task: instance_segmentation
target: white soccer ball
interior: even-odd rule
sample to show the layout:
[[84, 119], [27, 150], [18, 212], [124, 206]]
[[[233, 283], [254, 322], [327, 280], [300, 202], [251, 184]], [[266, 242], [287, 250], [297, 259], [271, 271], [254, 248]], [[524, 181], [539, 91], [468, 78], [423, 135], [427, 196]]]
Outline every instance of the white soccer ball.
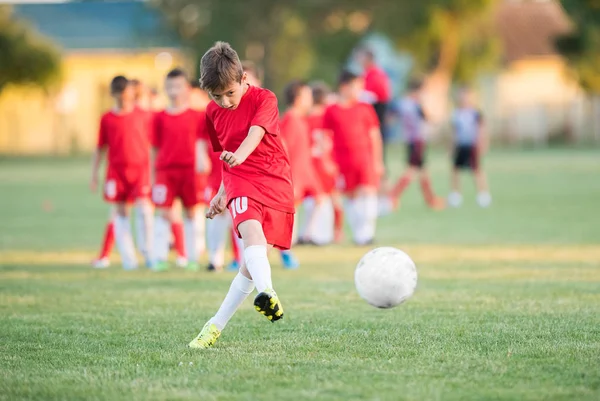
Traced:
[[402, 303], [413, 295], [417, 282], [417, 274], [416, 267], [413, 261], [404, 251], [391, 247], [381, 247], [372, 250], [364, 255], [357, 265], [355, 272], [355, 286], [360, 296], [373, 306], [380, 308], [392, 308]]

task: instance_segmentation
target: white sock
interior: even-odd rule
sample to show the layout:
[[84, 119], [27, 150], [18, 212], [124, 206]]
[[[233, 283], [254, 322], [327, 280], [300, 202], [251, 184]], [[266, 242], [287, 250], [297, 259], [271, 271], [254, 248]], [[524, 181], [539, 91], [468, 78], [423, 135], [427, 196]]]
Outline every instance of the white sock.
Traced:
[[232, 282], [229, 290], [219, 309], [215, 315], [210, 321], [220, 330], [223, 330], [236, 311], [248, 296], [248, 295], [252, 293], [254, 289], [254, 285], [253, 281], [247, 278], [240, 273], [238, 273]]
[[135, 253], [135, 249], [131, 232], [130, 220], [129, 217], [120, 216], [116, 216], [114, 220], [114, 227], [116, 244], [121, 256], [123, 267], [128, 270], [137, 268], [137, 259]]
[[203, 224], [198, 216], [196, 216], [192, 219], [186, 218], [184, 220], [184, 234], [185, 238], [184, 243], [186, 256], [189, 262], [196, 263], [198, 262], [200, 255], [201, 249], [198, 249], [197, 242], [197, 238], [200, 232], [203, 231], [201, 224]]
[[304, 220], [300, 226], [298, 233], [299, 238], [303, 238], [312, 239], [312, 234], [310, 224], [311, 223], [310, 218], [314, 214], [315, 210], [316, 202], [314, 198], [310, 197], [304, 200], [302, 204], [304, 212]]
[[361, 196], [355, 198], [353, 203], [354, 207], [353, 209], [354, 215], [355, 227], [353, 230], [353, 236], [354, 242], [360, 245], [364, 243], [369, 240], [368, 235], [367, 220], [367, 202], [366, 197]]
[[267, 254], [267, 247], [263, 245], [255, 245], [253, 246], [248, 246], [244, 251], [244, 256], [246, 267], [250, 274], [258, 292], [262, 292], [267, 289], [273, 289], [271, 277], [271, 269]]
[[367, 242], [374, 239], [376, 231], [376, 226], [378, 214], [379, 204], [377, 195], [373, 194], [369, 195], [365, 198], [366, 211], [365, 209], [364, 233]]
[[478, 203], [480, 207], [485, 208], [489, 207], [491, 204], [492, 200], [491, 196], [489, 192], [480, 192], [477, 196], [477, 203]]
[[358, 220], [357, 222], [356, 203], [356, 199], [347, 199], [345, 202], [345, 215], [348, 221], [352, 233], [356, 233], [355, 232], [357, 228]]
[[153, 212], [152, 207], [150, 204], [145, 203], [137, 206], [134, 209], [136, 236], [137, 246], [146, 261], [151, 260], [151, 254], [153, 246], [153, 238], [152, 231], [153, 221], [152, 217]]
[[170, 237], [171, 225], [168, 220], [161, 216], [157, 215], [155, 219], [154, 228], [154, 251], [153, 260], [162, 262], [167, 261], [169, 252], [169, 241]]
[[313, 222], [314, 220], [313, 230], [311, 234], [311, 240], [318, 245], [324, 245], [332, 242], [334, 238], [334, 215], [333, 206], [331, 198], [328, 197], [324, 199], [322, 203], [315, 208]]
[[458, 192], [453, 191], [448, 197], [448, 204], [452, 207], [459, 207], [462, 203], [463, 199], [461, 194]]
[[224, 266], [224, 254], [230, 222], [228, 214], [221, 214], [206, 222], [206, 239], [209, 261], [213, 266], [220, 267]]

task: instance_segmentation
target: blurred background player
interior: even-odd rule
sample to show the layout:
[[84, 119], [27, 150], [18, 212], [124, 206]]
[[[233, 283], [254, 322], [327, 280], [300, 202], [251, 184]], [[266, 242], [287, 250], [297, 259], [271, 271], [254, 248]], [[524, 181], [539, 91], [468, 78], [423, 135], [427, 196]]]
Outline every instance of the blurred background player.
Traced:
[[[323, 199], [322, 190], [312, 163], [311, 151], [310, 128], [307, 118], [313, 104], [312, 91], [309, 85], [304, 81], [296, 80], [291, 82], [286, 86], [284, 96], [287, 109], [280, 122], [281, 135], [287, 150], [291, 166], [296, 206], [298, 207], [306, 197], [310, 196], [314, 198], [317, 205], [321, 204]], [[306, 210], [303, 234], [299, 241], [306, 243], [311, 240], [307, 234], [312, 232], [315, 222], [315, 207], [310, 210]]]
[[[313, 105], [308, 117], [310, 132], [312, 163], [321, 188], [324, 194], [329, 197], [329, 203], [316, 208], [315, 212], [318, 226], [317, 230], [319, 233], [329, 230], [324, 224], [329, 224], [326, 211], [319, 210], [331, 207], [333, 212], [333, 239], [337, 244], [343, 240], [343, 206], [341, 197], [336, 188], [336, 183], [339, 173], [339, 169], [333, 158], [333, 145], [330, 131], [325, 129], [323, 123], [323, 117], [327, 106], [332, 103], [331, 92], [328, 86], [324, 83], [319, 82], [312, 85]], [[309, 237], [313, 243], [321, 244], [314, 233], [307, 232], [305, 236]], [[310, 202], [305, 202], [305, 210], [309, 211], [314, 205]]]
[[216, 315], [206, 323], [198, 336], [189, 343], [189, 348], [202, 349], [211, 347], [239, 306], [255, 288], [259, 292], [254, 301], [255, 309], [273, 322], [282, 318], [284, 313], [281, 303], [273, 287], [269, 260], [267, 254], [269, 246], [289, 250], [292, 241], [295, 207], [290, 164], [279, 133], [279, 116], [276, 97], [272, 92], [248, 84], [237, 54], [227, 43], [217, 42], [201, 59], [201, 81], [203, 88], [209, 92], [213, 100], [208, 106], [206, 116], [206, 126], [214, 151], [222, 151], [220, 158], [225, 165], [223, 171], [223, 182], [217, 194], [210, 204], [207, 217], [212, 218], [229, 208], [236, 230], [244, 243], [244, 264], [234, 279], [228, 292]]
[[101, 117], [98, 144], [93, 157], [90, 188], [95, 191], [98, 184], [98, 171], [103, 158], [108, 150], [108, 159], [104, 193], [105, 200], [115, 204], [117, 213], [114, 220], [114, 234], [124, 268], [128, 270], [137, 268], [137, 260], [131, 230], [128, 205], [135, 201], [137, 207], [145, 213], [142, 220], [136, 220], [136, 225], [144, 224], [138, 229], [140, 250], [148, 266], [150, 266], [152, 209], [148, 199], [150, 189], [149, 166], [149, 148], [147, 118], [143, 113], [136, 109], [134, 89], [125, 76], [116, 76], [111, 82], [110, 87], [115, 106]]
[[339, 98], [338, 103], [330, 106], [326, 109], [323, 119], [323, 126], [332, 132], [334, 157], [340, 170], [338, 187], [345, 193], [348, 198], [346, 212], [353, 234], [353, 240], [358, 245], [372, 244], [375, 235], [378, 210], [377, 190], [384, 170], [381, 137], [377, 116], [372, 106], [359, 100], [363, 89], [363, 79], [347, 70], [340, 74], [338, 86]]
[[171, 230], [171, 222], [174, 218], [172, 208], [175, 199], [179, 197], [184, 208], [184, 228], [185, 260], [180, 255], [176, 264], [195, 270], [200, 256], [204, 249], [204, 225], [203, 210], [199, 205], [198, 195], [203, 193], [204, 188], [199, 188], [202, 180], [197, 173], [206, 174], [210, 168], [207, 150], [207, 142], [199, 138], [204, 129], [205, 120], [203, 112], [193, 110], [189, 106], [190, 88], [188, 78], [183, 70], [176, 68], [168, 73], [165, 80], [165, 90], [169, 99], [169, 106], [163, 111], [156, 114], [154, 120], [153, 143], [155, 164], [154, 183], [152, 190], [152, 198], [159, 211], [155, 219], [155, 246], [156, 270], [168, 269], [169, 234]]
[[[247, 84], [258, 87], [262, 87], [262, 71], [251, 61], [246, 60], [242, 62], [242, 67], [247, 77]], [[280, 250], [280, 254], [282, 259], [282, 263], [285, 269], [295, 269], [299, 267], [299, 262], [291, 250]]]
[[387, 138], [386, 133], [386, 120], [389, 103], [392, 97], [392, 91], [390, 79], [385, 71], [377, 64], [374, 52], [368, 48], [364, 48], [358, 51], [358, 60], [363, 69], [364, 89], [366, 95], [364, 100], [372, 105], [377, 115], [380, 126], [380, 130], [382, 137], [384, 162], [385, 164]]
[[410, 184], [415, 175], [418, 174], [420, 179], [421, 188], [425, 201], [429, 207], [435, 210], [439, 210], [445, 208], [445, 202], [440, 198], [436, 197], [433, 191], [430, 178], [425, 166], [426, 140], [426, 117], [421, 102], [421, 95], [422, 81], [414, 79], [409, 83], [407, 95], [401, 100], [398, 109], [393, 111], [400, 118], [405, 141], [407, 148], [407, 161], [408, 167], [394, 186], [389, 195], [392, 209], [397, 208], [403, 193]]
[[480, 163], [480, 157], [485, 152], [486, 140], [482, 113], [474, 106], [473, 94], [467, 87], [460, 90], [458, 98], [458, 107], [453, 113], [452, 118], [452, 122], [454, 137], [454, 151], [452, 177], [451, 180], [452, 191], [448, 199], [449, 206], [456, 207], [462, 205], [462, 197], [460, 189], [460, 169], [467, 169], [471, 170], [474, 176], [478, 193], [477, 197], [477, 201], [480, 207], [488, 207], [491, 203], [491, 196], [489, 192], [485, 173], [482, 170]]

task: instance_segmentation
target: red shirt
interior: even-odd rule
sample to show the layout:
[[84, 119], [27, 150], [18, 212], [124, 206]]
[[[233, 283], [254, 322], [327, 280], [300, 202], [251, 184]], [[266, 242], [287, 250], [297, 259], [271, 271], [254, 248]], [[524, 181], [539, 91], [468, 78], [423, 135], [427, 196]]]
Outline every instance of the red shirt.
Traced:
[[220, 159], [221, 152], [214, 152], [210, 149], [208, 149], [209, 156], [211, 164], [211, 170], [208, 176], [207, 181], [207, 187], [214, 189], [215, 191], [219, 189], [222, 181], [223, 162]]
[[131, 112], [126, 114], [115, 114], [112, 110], [106, 113], [101, 117], [97, 148], [108, 147], [108, 165], [112, 167], [137, 167], [149, 164], [149, 137], [147, 120], [147, 116], [139, 110], [135, 109]]
[[288, 110], [284, 115], [280, 123], [281, 131], [281, 136], [287, 148], [291, 167], [294, 184], [297, 188], [303, 188], [305, 184], [314, 178], [314, 172], [312, 168], [311, 157], [311, 149], [310, 128], [307, 119]]
[[221, 161], [223, 168], [223, 182], [229, 201], [238, 197], [249, 197], [273, 209], [289, 213], [295, 213], [290, 163], [279, 134], [279, 115], [277, 107], [277, 99], [273, 93], [265, 89], [249, 86], [236, 109], [232, 110], [221, 108], [214, 101], [210, 102], [207, 108], [206, 128], [212, 143], [214, 151], [236, 151], [247, 135], [251, 126], [261, 126], [265, 131], [265, 135], [257, 147], [241, 165], [232, 168]]
[[366, 156], [370, 160], [372, 160], [372, 146], [370, 136], [370, 131], [374, 128], [379, 127], [378, 118], [372, 106], [364, 103], [357, 103], [348, 107], [337, 104], [332, 105], [327, 108], [323, 117], [323, 124], [324, 128], [330, 130], [333, 135], [333, 151], [335, 159], [338, 164], [351, 164], [364, 161]]
[[[311, 133], [310, 137], [311, 143], [311, 154], [314, 159], [331, 159], [331, 130], [325, 129], [324, 122], [324, 113], [322, 114], [313, 114], [308, 117], [308, 122]], [[321, 145], [324, 149], [320, 149]]]
[[205, 113], [188, 109], [178, 114], [170, 114], [166, 110], [155, 114], [153, 128], [153, 145], [158, 151], [156, 162], [156, 168], [159, 169], [185, 167], [195, 167], [196, 155], [196, 142], [200, 137], [204, 129], [205, 121]]
[[386, 103], [390, 101], [391, 97], [391, 87], [389, 79], [386, 73], [380, 68], [374, 65], [365, 70], [364, 75], [364, 88], [365, 90], [374, 94], [376, 98], [376, 103]]

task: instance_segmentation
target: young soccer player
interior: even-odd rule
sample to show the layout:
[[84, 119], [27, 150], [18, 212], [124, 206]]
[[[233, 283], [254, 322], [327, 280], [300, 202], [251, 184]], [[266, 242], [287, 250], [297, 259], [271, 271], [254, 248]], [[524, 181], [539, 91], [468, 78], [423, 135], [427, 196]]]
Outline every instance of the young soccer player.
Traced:
[[459, 93], [459, 102], [458, 107], [454, 112], [452, 116], [452, 122], [454, 134], [454, 155], [451, 185], [452, 185], [452, 192], [449, 196], [448, 201], [450, 206], [457, 207], [462, 204], [462, 196], [460, 192], [460, 180], [459, 173], [461, 169], [470, 169], [473, 173], [478, 193], [477, 197], [477, 201], [480, 207], [488, 207], [491, 203], [491, 197], [488, 190], [487, 181], [485, 174], [482, 170], [479, 161], [480, 156], [483, 152], [486, 140], [485, 135], [483, 118], [481, 112], [474, 106], [473, 95], [468, 89], [464, 88]]
[[399, 110], [393, 110], [400, 116], [404, 136], [407, 147], [407, 161], [408, 167], [390, 192], [389, 196], [393, 209], [397, 208], [400, 198], [404, 191], [409, 185], [416, 174], [420, 179], [421, 188], [425, 201], [429, 207], [435, 210], [439, 210], [445, 208], [445, 202], [440, 198], [436, 197], [433, 191], [430, 178], [425, 166], [425, 154], [426, 148], [425, 127], [426, 117], [420, 101], [422, 83], [418, 80], [414, 80], [409, 83], [409, 92], [400, 103]]
[[343, 240], [343, 206], [341, 197], [336, 188], [336, 181], [339, 175], [339, 169], [334, 160], [333, 151], [333, 144], [331, 135], [331, 131], [325, 129], [323, 119], [326, 107], [330, 104], [331, 93], [328, 87], [322, 83], [317, 83], [312, 86], [313, 96], [313, 106], [309, 115], [308, 120], [311, 133], [312, 163], [314, 167], [322, 189], [324, 193], [330, 196], [332, 203], [334, 215], [334, 242], [339, 243]]
[[[300, 205], [306, 197], [314, 198], [317, 206], [323, 203], [323, 193], [315, 170], [312, 163], [311, 151], [310, 128], [307, 117], [313, 105], [312, 90], [308, 84], [302, 81], [296, 80], [289, 83], [285, 89], [285, 100], [287, 109], [280, 123], [281, 136], [286, 146], [291, 166], [296, 204]], [[310, 241], [309, 235], [313, 230], [315, 223], [315, 208], [306, 211], [304, 232], [300, 239], [301, 242], [306, 243]]]
[[227, 43], [218, 42], [201, 57], [201, 84], [214, 100], [208, 106], [206, 116], [206, 127], [215, 151], [221, 151], [223, 182], [217, 194], [211, 202], [206, 217], [212, 218], [229, 208], [237, 232], [244, 242], [244, 264], [232, 283], [230, 289], [216, 315], [207, 322], [198, 336], [189, 343], [189, 347], [199, 349], [211, 347], [239, 306], [256, 287], [259, 293], [254, 300], [254, 308], [273, 322], [283, 318], [283, 308], [272, 284], [271, 269], [267, 255], [268, 248], [273, 246], [282, 249], [290, 249], [294, 219], [294, 197], [289, 160], [279, 135], [279, 118], [276, 96], [270, 91], [249, 85], [237, 54]]
[[176, 68], [168, 73], [165, 80], [165, 88], [170, 104], [165, 110], [156, 114], [154, 120], [153, 143], [155, 162], [154, 185], [152, 191], [152, 198], [159, 211], [155, 219], [155, 246], [156, 270], [163, 270], [168, 267], [167, 262], [171, 221], [174, 220], [171, 209], [175, 198], [179, 198], [184, 208], [184, 237], [186, 261], [178, 260], [178, 265], [194, 270], [198, 267], [197, 263], [204, 246], [204, 220], [201, 216], [202, 210], [199, 197], [204, 191], [201, 182], [203, 178], [196, 173], [208, 174], [209, 166], [207, 149], [208, 143], [199, 137], [204, 130], [205, 118], [203, 112], [192, 110], [189, 106], [190, 91], [188, 78], [183, 70]]
[[[130, 225], [128, 205], [135, 201], [138, 208], [145, 211], [151, 210], [148, 198], [150, 190], [149, 173], [150, 169], [149, 160], [149, 148], [147, 118], [143, 113], [136, 109], [133, 88], [125, 76], [116, 76], [112, 81], [110, 86], [115, 105], [112, 110], [104, 114], [101, 119], [97, 149], [93, 157], [91, 182], [90, 186], [93, 192], [97, 189], [98, 181], [98, 173], [101, 161], [108, 151], [108, 160], [104, 194], [105, 200], [115, 204], [117, 214], [114, 220], [114, 233], [124, 268], [128, 270], [137, 268], [137, 262]], [[141, 250], [148, 266], [150, 263], [151, 237], [148, 225], [145, 230], [140, 228], [138, 232], [143, 236], [139, 242], [145, 246]]]
[[[258, 87], [262, 87], [262, 71], [257, 67], [255, 63], [246, 60], [242, 62], [242, 67], [247, 77], [247, 81], [249, 85]], [[280, 254], [282, 259], [282, 263], [284, 268], [289, 270], [293, 270], [299, 268], [299, 262], [291, 250], [280, 250]]]
[[372, 106], [358, 101], [364, 86], [362, 78], [348, 71], [343, 71], [339, 79], [339, 103], [327, 107], [323, 119], [323, 126], [333, 133], [333, 150], [336, 162], [340, 170], [340, 181], [338, 186], [348, 197], [347, 213], [349, 222], [352, 229], [354, 242], [359, 245], [366, 245], [372, 243], [375, 235], [378, 207], [377, 190], [384, 171], [383, 164], [382, 145], [377, 116]]

